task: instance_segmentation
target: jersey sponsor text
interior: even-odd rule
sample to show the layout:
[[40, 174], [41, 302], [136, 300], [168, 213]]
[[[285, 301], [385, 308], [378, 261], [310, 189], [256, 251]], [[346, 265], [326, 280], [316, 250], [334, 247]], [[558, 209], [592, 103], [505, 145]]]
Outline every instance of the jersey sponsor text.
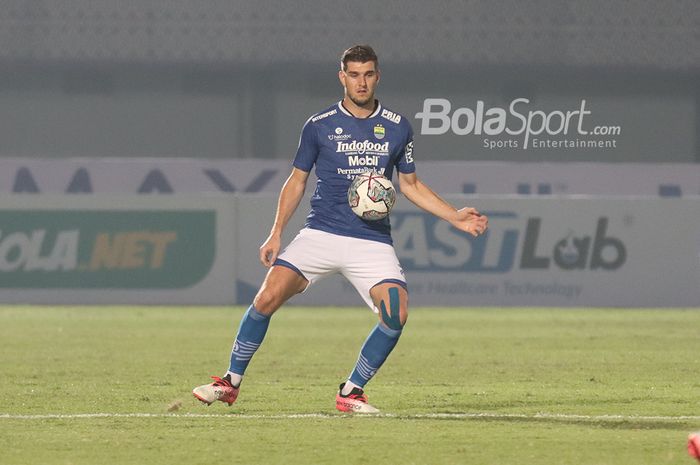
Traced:
[[389, 110], [385, 109], [383, 109], [381, 113], [382, 117], [397, 124], [399, 124], [401, 120], [401, 115], [395, 113]]
[[323, 113], [316, 116], [311, 119], [312, 122], [316, 122], [329, 116], [333, 115], [337, 113], [337, 109], [334, 109]]
[[371, 152], [379, 154], [389, 154], [389, 142], [380, 143], [376, 143], [366, 140], [359, 142], [356, 139], [351, 142], [337, 142], [337, 147], [336, 152], [341, 153], [356, 153], [361, 155], [367, 152]]
[[378, 155], [366, 155], [362, 156], [358, 155], [349, 155], [348, 158], [348, 165], [352, 167], [353, 166], [377, 166], [380, 159]]

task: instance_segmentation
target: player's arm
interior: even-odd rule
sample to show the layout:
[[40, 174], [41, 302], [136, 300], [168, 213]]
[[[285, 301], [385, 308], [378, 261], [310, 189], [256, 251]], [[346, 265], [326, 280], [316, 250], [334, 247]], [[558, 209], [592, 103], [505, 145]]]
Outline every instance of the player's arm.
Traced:
[[274, 222], [269, 235], [260, 248], [260, 259], [264, 266], [269, 267], [273, 264], [277, 257], [281, 247], [281, 238], [283, 231], [299, 204], [304, 194], [305, 189], [309, 173], [294, 167], [291, 173], [282, 188], [279, 196], [277, 209]]
[[480, 214], [475, 208], [467, 207], [458, 210], [444, 200], [417, 177], [416, 173], [403, 173], [399, 172], [399, 184], [402, 192], [409, 200], [420, 208], [438, 217], [447, 221], [458, 229], [476, 236], [485, 232], [488, 227], [488, 218], [484, 215]]

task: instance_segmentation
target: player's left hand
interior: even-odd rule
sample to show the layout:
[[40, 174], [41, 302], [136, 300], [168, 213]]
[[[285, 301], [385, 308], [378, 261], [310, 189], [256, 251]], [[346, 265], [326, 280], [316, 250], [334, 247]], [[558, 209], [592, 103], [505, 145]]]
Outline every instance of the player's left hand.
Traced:
[[458, 229], [468, 233], [475, 237], [477, 237], [485, 232], [488, 228], [488, 217], [482, 214], [472, 207], [465, 207], [457, 211], [454, 219], [449, 222]]

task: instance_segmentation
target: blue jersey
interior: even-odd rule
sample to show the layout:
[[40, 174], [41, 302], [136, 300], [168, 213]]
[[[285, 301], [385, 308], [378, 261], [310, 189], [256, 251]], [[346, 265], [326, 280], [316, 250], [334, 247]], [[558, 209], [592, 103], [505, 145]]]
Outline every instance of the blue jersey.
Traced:
[[367, 118], [356, 118], [345, 109], [340, 102], [311, 117], [304, 126], [293, 166], [308, 173], [316, 165], [317, 186], [311, 199], [311, 210], [306, 221], [306, 227], [341, 235], [377, 241], [392, 244], [389, 217], [376, 221], [365, 221], [353, 213], [348, 203], [347, 192], [354, 177], [363, 172], [375, 170], [391, 180], [395, 168], [401, 173], [413, 173], [415, 169], [413, 158], [413, 133], [409, 122], [402, 116], [383, 107], [378, 103], [375, 111]]

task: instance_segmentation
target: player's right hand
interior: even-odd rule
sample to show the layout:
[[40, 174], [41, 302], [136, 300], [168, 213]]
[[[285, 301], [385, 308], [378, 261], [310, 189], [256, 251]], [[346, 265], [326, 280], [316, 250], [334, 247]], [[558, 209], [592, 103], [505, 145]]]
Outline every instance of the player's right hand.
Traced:
[[264, 266], [268, 268], [272, 266], [276, 259], [278, 255], [281, 245], [281, 239], [279, 235], [273, 234], [271, 233], [265, 241], [261, 246], [259, 250], [260, 251], [259, 256], [260, 260]]

